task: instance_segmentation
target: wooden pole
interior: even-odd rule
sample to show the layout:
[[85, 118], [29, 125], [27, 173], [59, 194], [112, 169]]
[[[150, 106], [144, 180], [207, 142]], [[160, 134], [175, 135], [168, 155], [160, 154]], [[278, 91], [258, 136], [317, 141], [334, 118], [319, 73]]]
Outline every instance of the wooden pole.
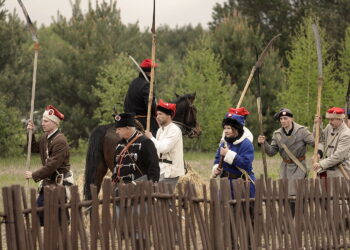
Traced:
[[[316, 46], [318, 62], [318, 70], [317, 91], [317, 99], [316, 116], [320, 118], [321, 104], [321, 100], [323, 81], [322, 59], [322, 55], [320, 39], [317, 27], [315, 24], [312, 24], [312, 28], [314, 33]], [[317, 119], [315, 125], [315, 143], [313, 155], [313, 164], [317, 163], [318, 161], [318, 148], [320, 133], [320, 119]], [[312, 178], [315, 179], [317, 175], [316, 171], [312, 171]]]
[[[35, 94], [36, 84], [37, 64], [39, 49], [39, 41], [36, 34], [36, 31], [27, 11], [24, 5], [21, 0], [17, 0], [22, 9], [24, 15], [26, 19], [28, 27], [30, 31], [32, 36], [32, 40], [34, 41], [34, 54], [33, 71], [32, 88], [31, 99], [30, 120], [34, 123], [33, 119], [34, 109]], [[33, 131], [31, 129], [29, 132], [27, 155], [26, 165], [26, 169], [29, 170], [30, 168], [31, 152], [31, 148]], [[27, 180], [27, 194], [29, 191], [29, 180]]]
[[245, 95], [253, 78], [255, 72], [262, 64], [264, 59], [267, 54], [268, 51], [271, 47], [273, 43], [281, 34], [277, 34], [279, 35], [274, 36], [267, 45], [262, 52], [259, 57], [254, 66], [253, 66], [249, 76], [239, 100], [237, 104], [236, 108], [239, 108], [241, 105], [243, 101]]
[[348, 88], [346, 96], [346, 124], [350, 129], [348, 114], [349, 114], [349, 110], [350, 106], [349, 108], [350, 103], [349, 105], [350, 99], [350, 80], [349, 78], [348, 87]]
[[[32, 87], [31, 100], [30, 115], [30, 119], [33, 123], [34, 124], [33, 118], [34, 110], [35, 94], [36, 84], [37, 64], [39, 49], [39, 44], [37, 41], [34, 45], [34, 51], [35, 51], [34, 55], [33, 72]], [[29, 129], [27, 153], [26, 168], [29, 172], [30, 169], [31, 153], [32, 139], [33, 131]], [[29, 189], [29, 178], [27, 181], [27, 192]]]
[[[259, 95], [257, 98], [258, 120], [259, 118], [259, 131], [260, 135], [263, 135], [264, 133], [263, 124], [262, 107], [261, 102], [261, 98]], [[264, 173], [265, 179], [265, 183], [267, 183], [268, 174], [267, 169], [267, 167], [266, 152], [264, 143], [262, 144], [261, 145], [261, 151], [263, 163]]]
[[155, 0], [153, 2], [153, 13], [152, 32], [152, 58], [151, 56], [152, 61], [151, 70], [150, 89], [148, 102], [147, 117], [146, 130], [149, 131], [150, 131], [150, 121], [152, 113], [151, 107], [152, 107], [154, 93], [154, 84], [155, 72], [154, 67], [155, 63], [156, 45], [156, 41], [155, 22]]
[[[258, 67], [257, 72], [256, 78], [257, 88], [257, 106], [259, 125], [259, 133], [260, 135], [264, 135], [263, 122], [262, 109], [261, 98], [261, 94], [260, 75], [260, 70]], [[261, 152], [262, 156], [264, 173], [265, 178], [265, 184], [267, 184], [268, 175], [267, 168], [267, 162], [266, 157], [265, 144], [261, 144]], [[257, 47], [255, 47], [257, 60], [258, 58], [258, 52]]]

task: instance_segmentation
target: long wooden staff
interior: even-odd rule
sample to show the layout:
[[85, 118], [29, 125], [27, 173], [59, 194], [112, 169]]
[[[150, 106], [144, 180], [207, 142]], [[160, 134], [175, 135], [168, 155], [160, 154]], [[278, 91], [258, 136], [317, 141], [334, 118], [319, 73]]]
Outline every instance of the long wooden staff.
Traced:
[[[260, 76], [260, 71], [258, 67], [257, 72], [256, 78], [257, 86], [257, 105], [259, 124], [259, 131], [260, 135], [263, 135], [264, 134], [263, 123], [262, 108], [261, 99], [261, 95]], [[268, 174], [267, 169], [267, 162], [266, 158], [265, 143], [261, 144], [261, 151], [263, 163], [264, 173], [265, 179], [265, 183], [267, 183]], [[257, 52], [256, 50], [256, 55], [258, 56]]]
[[[315, 38], [316, 49], [317, 53], [318, 69], [317, 90], [317, 101], [316, 114], [318, 118], [320, 117], [321, 104], [321, 100], [323, 81], [322, 55], [321, 44], [321, 43], [319, 34], [318, 29], [316, 24], [312, 24], [312, 27]], [[317, 163], [318, 159], [318, 149], [320, 130], [320, 120], [321, 119], [317, 119], [315, 125], [315, 143], [313, 155], [313, 164]], [[312, 178], [315, 179], [317, 175], [316, 171], [312, 171]]]
[[236, 108], [239, 108], [241, 105], [243, 101], [243, 99], [246, 93], [251, 82], [255, 72], [262, 64], [266, 56], [268, 51], [271, 47], [273, 43], [281, 34], [278, 34], [270, 40], [270, 41], [264, 49], [260, 55], [254, 66], [253, 66], [247, 81], [245, 85], [244, 89], [241, 95], [237, 105]]
[[348, 87], [348, 88], [346, 96], [346, 124], [349, 128], [350, 127], [349, 124], [349, 117], [348, 119], [349, 110], [350, 106], [349, 108], [350, 96], [350, 80], [349, 78]]
[[[37, 64], [39, 49], [39, 42], [38, 38], [36, 34], [36, 31], [25, 7], [21, 0], [18, 0], [18, 2], [21, 7], [26, 19], [28, 27], [32, 35], [32, 39], [34, 42], [34, 53], [33, 72], [32, 87], [31, 98], [30, 119], [33, 123], [34, 104], [35, 96], [36, 80], [37, 68]], [[27, 152], [26, 169], [29, 170], [30, 168], [32, 139], [32, 135], [33, 131], [29, 129], [28, 147]], [[29, 180], [27, 181], [27, 185], [28, 187]]]
[[150, 131], [150, 126], [151, 112], [151, 108], [153, 101], [153, 97], [155, 72], [154, 67], [155, 63], [156, 43], [156, 39], [155, 20], [155, 0], [153, 2], [153, 16], [152, 27], [151, 32], [152, 30], [152, 61], [151, 70], [150, 89], [148, 103], [147, 117], [146, 130], [149, 131]]

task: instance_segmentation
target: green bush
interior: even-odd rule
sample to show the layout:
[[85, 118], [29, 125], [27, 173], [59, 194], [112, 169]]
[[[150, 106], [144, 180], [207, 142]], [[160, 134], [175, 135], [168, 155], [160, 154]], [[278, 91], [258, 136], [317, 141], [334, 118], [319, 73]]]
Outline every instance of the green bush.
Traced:
[[0, 153], [0, 157], [4, 157], [17, 156], [22, 152], [23, 148], [22, 146], [25, 135], [24, 129], [22, 127], [20, 112], [14, 107], [9, 107], [6, 105], [7, 101], [4, 96], [0, 96]]

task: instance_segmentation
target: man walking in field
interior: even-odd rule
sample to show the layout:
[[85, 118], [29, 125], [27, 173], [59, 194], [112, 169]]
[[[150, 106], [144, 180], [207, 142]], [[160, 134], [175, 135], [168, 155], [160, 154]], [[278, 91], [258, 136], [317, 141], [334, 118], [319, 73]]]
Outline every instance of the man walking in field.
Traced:
[[[37, 143], [33, 132], [32, 148], [32, 153], [40, 153], [42, 165], [42, 167], [33, 172], [29, 171], [25, 171], [24, 175], [26, 179], [32, 179], [36, 182], [40, 181], [39, 194], [37, 201], [37, 205], [41, 207], [44, 205], [44, 196], [43, 187], [52, 185], [53, 186], [60, 185], [69, 186], [73, 185], [73, 174], [70, 170], [70, 161], [69, 146], [66, 137], [59, 130], [60, 122], [64, 119], [64, 115], [53, 106], [47, 106], [43, 115], [41, 123], [44, 134]], [[36, 130], [32, 121], [28, 121], [27, 130]], [[42, 211], [39, 215], [41, 225], [43, 225], [44, 219]]]
[[156, 138], [154, 138], [150, 132], [146, 131], [145, 135], [153, 141], [157, 150], [159, 158], [160, 166], [160, 182], [165, 182], [170, 183], [174, 190], [180, 176], [184, 175], [185, 173], [183, 154], [183, 142], [181, 129], [176, 125], [172, 122], [176, 112], [176, 104], [163, 102], [164, 100], [160, 99], [156, 109], [157, 115], [157, 120], [161, 127], [157, 130]]
[[[152, 64], [152, 59], [145, 59], [140, 65], [141, 69], [146, 73], [147, 80], [142, 73], [130, 83], [124, 102], [124, 113], [134, 113], [136, 114], [135, 118], [142, 124], [144, 128], [146, 128], [147, 118], [147, 113], [149, 96], [150, 88], [150, 75]], [[155, 117], [155, 110], [156, 106], [155, 97], [153, 96], [151, 111], [150, 130], [155, 137], [158, 127]], [[154, 64], [154, 68], [158, 67], [158, 64]]]
[[[283, 108], [275, 114], [275, 119], [280, 121], [281, 127], [273, 133], [271, 144], [267, 143], [265, 136], [259, 135], [258, 140], [259, 145], [264, 143], [267, 155], [273, 156], [279, 152], [283, 160], [280, 166], [280, 178], [284, 178], [288, 179], [288, 193], [291, 197], [296, 195], [296, 180], [307, 178], [306, 151], [308, 145], [314, 146], [314, 136], [307, 128], [294, 122], [292, 113], [289, 109]], [[295, 208], [295, 203], [291, 203], [292, 214], [294, 214]]]
[[334, 107], [326, 111], [326, 117], [328, 120], [328, 124], [325, 129], [323, 129], [320, 139], [319, 148], [319, 156], [321, 160], [313, 165], [314, 170], [318, 172], [320, 177], [344, 177], [349, 179], [350, 169], [350, 130], [344, 121], [345, 115], [345, 111], [341, 108]]

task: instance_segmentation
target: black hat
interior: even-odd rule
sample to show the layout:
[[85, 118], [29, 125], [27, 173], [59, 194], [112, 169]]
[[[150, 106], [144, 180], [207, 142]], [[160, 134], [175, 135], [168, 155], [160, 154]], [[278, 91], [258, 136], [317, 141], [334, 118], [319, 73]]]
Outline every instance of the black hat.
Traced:
[[135, 114], [133, 113], [122, 113], [120, 114], [115, 116], [115, 126], [116, 128], [125, 127], [135, 127]]
[[222, 127], [225, 127], [223, 126], [228, 125], [238, 130], [243, 130], [243, 126], [237, 119], [226, 117], [228, 118], [224, 118], [222, 122]]
[[284, 116], [293, 117], [293, 115], [291, 111], [292, 110], [290, 110], [286, 108], [284, 108], [280, 109], [274, 116], [274, 119], [279, 120], [281, 116]]
[[222, 127], [224, 128], [225, 124], [226, 125], [230, 126], [238, 131], [239, 137], [243, 135], [244, 131], [242, 123], [237, 119], [236, 119], [232, 117], [226, 117], [228, 118], [224, 118], [222, 122]]

